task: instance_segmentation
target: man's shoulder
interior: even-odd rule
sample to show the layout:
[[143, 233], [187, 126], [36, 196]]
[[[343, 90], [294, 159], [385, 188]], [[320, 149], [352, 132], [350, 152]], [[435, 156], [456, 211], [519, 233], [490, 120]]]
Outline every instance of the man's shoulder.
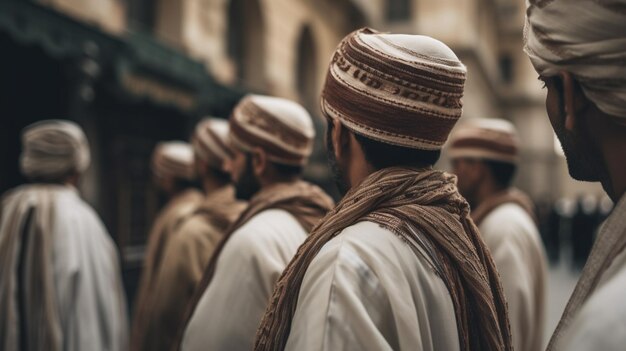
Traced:
[[270, 235], [286, 231], [292, 231], [297, 230], [304, 233], [304, 230], [294, 216], [287, 211], [282, 209], [268, 209], [262, 211], [255, 215], [234, 232], [238, 235], [245, 235], [249, 234], [254, 235]]
[[513, 237], [517, 237], [524, 234], [534, 236], [538, 235], [538, 230], [534, 221], [530, 215], [519, 205], [514, 203], [506, 203], [499, 206], [489, 213], [484, 219], [479, 228], [483, 234], [488, 235], [495, 230], [498, 234], [506, 236], [507, 234]]
[[626, 265], [622, 265], [619, 272], [596, 290], [582, 307], [580, 311], [575, 317], [563, 338], [569, 349], [581, 350], [588, 349], [585, 345], [596, 350], [622, 350], [626, 341], [626, 334], [622, 331], [626, 330], [626, 304], [623, 303], [623, 299], [626, 294]]
[[313, 266], [325, 266], [336, 264], [347, 269], [381, 271], [388, 269], [411, 271], [418, 267], [430, 270], [428, 261], [426, 257], [417, 253], [404, 241], [398, 235], [378, 224], [370, 221], [361, 221], [345, 228], [336, 236], [324, 245], [311, 264]]
[[301, 244], [308, 234], [302, 227], [293, 215], [284, 210], [278, 209], [268, 209], [260, 212], [252, 217], [244, 224], [233, 232], [232, 236], [229, 240], [229, 246], [236, 246], [243, 250], [256, 251], [263, 250], [267, 250], [272, 247], [275, 248]]

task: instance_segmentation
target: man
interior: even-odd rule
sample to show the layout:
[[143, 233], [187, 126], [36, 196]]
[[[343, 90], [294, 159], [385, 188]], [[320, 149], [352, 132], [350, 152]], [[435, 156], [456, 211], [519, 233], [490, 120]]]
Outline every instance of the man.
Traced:
[[25, 128], [22, 137], [23, 148], [20, 160], [21, 173], [33, 183], [8, 191], [3, 197], [0, 215], [0, 349], [7, 351], [31, 350], [126, 350], [126, 304], [120, 275], [119, 260], [115, 246], [95, 211], [81, 199], [76, 188], [82, 173], [88, 168], [90, 161], [89, 147], [82, 129], [71, 121], [49, 120], [36, 123]]
[[349, 190], [339, 204], [315, 228], [277, 282], [271, 305], [266, 312], [255, 343], [256, 350], [489, 350], [511, 350], [505, 303], [495, 268], [489, 254], [469, 216], [469, 206], [458, 193], [453, 176], [432, 169], [440, 154], [440, 149], [462, 112], [461, 101], [467, 69], [445, 44], [426, 36], [383, 34], [365, 28], [348, 35], [339, 45], [331, 62], [322, 94], [322, 110], [329, 120], [327, 135], [328, 153], [342, 190]]
[[[159, 142], [153, 151], [152, 162], [152, 169], [155, 183], [159, 191], [163, 193], [168, 199], [167, 203], [157, 216], [148, 238], [147, 249], [143, 271], [136, 300], [131, 339], [131, 350], [152, 349], [150, 336], [153, 331], [148, 325], [154, 323], [154, 319], [161, 311], [156, 309], [155, 304], [163, 301], [156, 301], [156, 284], [164, 270], [173, 263], [165, 260], [165, 254], [175, 231], [177, 230], [184, 218], [191, 215], [201, 203], [202, 196], [195, 186], [196, 173], [194, 163], [194, 154], [191, 145], [181, 141]], [[169, 301], [170, 305], [181, 302]], [[164, 331], [158, 330], [159, 334]]]
[[252, 348], [256, 331], [277, 279], [313, 226], [333, 205], [332, 201], [321, 189], [300, 179], [303, 167], [311, 153], [314, 139], [314, 130], [311, 118], [304, 108], [290, 100], [265, 96], [252, 95], [244, 98], [235, 108], [230, 119], [230, 140], [235, 149], [234, 156], [226, 165], [236, 186], [236, 197], [250, 201], [249, 206], [238, 219], [218, 247], [210, 261], [198, 291], [198, 300], [192, 303], [193, 313], [185, 331], [182, 346], [182, 350], [248, 350]]
[[472, 209], [471, 215], [493, 257], [501, 278], [508, 306], [514, 349], [520, 351], [533, 351], [542, 349], [545, 312], [546, 284], [547, 269], [545, 255], [535, 220], [535, 215], [532, 202], [525, 194], [511, 186], [517, 166], [518, 154], [518, 139], [514, 126], [508, 121], [497, 119], [476, 119], [453, 135], [448, 150], [452, 163], [454, 172], [458, 177], [458, 187], [460, 192], [468, 201]]
[[626, 343], [626, 305], [622, 301], [626, 295], [626, 203], [624, 195], [626, 188], [626, 70], [624, 64], [626, 58], [626, 0], [609, 1], [554, 0], [550, 1], [532, 1], [528, 3], [525, 33], [525, 50], [547, 88], [546, 108], [551, 123], [566, 155], [569, 172], [574, 179], [588, 181], [599, 181], [616, 206], [601, 228], [578, 283], [548, 346], [548, 350], [623, 350]]

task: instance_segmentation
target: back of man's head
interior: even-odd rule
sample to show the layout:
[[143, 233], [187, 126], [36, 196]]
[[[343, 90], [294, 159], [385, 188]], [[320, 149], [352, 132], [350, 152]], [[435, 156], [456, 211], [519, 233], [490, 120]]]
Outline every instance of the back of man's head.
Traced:
[[441, 42], [429, 37], [417, 35], [387, 34], [365, 28], [352, 33], [342, 40], [334, 54], [327, 75], [321, 101], [322, 112], [332, 121], [337, 120], [354, 134], [362, 149], [367, 162], [377, 169], [395, 166], [426, 166], [434, 164], [438, 160], [441, 148], [462, 112], [462, 98], [466, 73], [466, 69], [451, 49]]
[[74, 122], [63, 120], [45, 120], [28, 126], [22, 131], [22, 143], [23, 149], [20, 158], [20, 166], [22, 174], [32, 181], [58, 183], [62, 183], [75, 176], [82, 174], [88, 167], [90, 163], [90, 152], [87, 139], [82, 129]]
[[290, 100], [271, 96], [253, 95], [247, 95], [235, 108], [230, 119], [230, 140], [235, 148], [243, 152], [250, 152], [256, 149], [263, 150], [267, 157], [269, 163], [277, 174], [288, 176], [299, 175], [312, 152], [315, 133], [311, 117], [307, 111], [300, 105]]

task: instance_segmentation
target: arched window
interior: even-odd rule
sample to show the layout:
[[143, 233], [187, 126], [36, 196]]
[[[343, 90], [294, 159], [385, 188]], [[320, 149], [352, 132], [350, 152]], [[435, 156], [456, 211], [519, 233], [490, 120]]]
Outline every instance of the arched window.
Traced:
[[227, 53], [235, 65], [236, 72], [237, 84], [245, 86], [254, 90], [265, 91], [265, 44], [264, 25], [260, 5], [258, 0], [231, 0], [229, 5], [228, 14]]
[[318, 114], [318, 101], [319, 89], [317, 85], [318, 81], [318, 75], [316, 57], [316, 50], [311, 29], [308, 25], [303, 27], [298, 38], [297, 49], [297, 62], [296, 66], [297, 88], [301, 102], [308, 111], [313, 114]]

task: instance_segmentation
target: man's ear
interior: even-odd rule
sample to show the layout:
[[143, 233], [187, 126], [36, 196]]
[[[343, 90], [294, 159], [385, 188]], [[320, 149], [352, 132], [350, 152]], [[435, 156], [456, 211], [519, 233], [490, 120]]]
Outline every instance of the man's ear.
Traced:
[[347, 150], [349, 143], [349, 133], [348, 129], [344, 127], [338, 119], [334, 119], [330, 122], [333, 123], [332, 138], [332, 142], [335, 154], [335, 158], [339, 160], [344, 156]]
[[580, 85], [572, 75], [568, 72], [563, 71], [559, 73], [562, 83], [563, 95], [562, 93], [563, 101], [563, 106], [565, 114], [565, 118], [564, 125], [566, 130], [573, 131], [578, 123], [580, 123], [580, 119], [591, 102], [584, 94]]
[[251, 152], [253, 172], [258, 177], [264, 174], [267, 169], [268, 163], [267, 156], [266, 152], [262, 149], [257, 147], [252, 150]]

